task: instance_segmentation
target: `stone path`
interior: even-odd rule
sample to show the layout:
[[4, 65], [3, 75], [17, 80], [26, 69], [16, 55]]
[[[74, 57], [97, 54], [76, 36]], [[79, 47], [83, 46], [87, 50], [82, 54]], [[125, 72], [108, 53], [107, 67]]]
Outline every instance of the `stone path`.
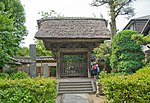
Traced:
[[98, 96], [98, 97], [94, 94], [65, 94], [57, 96], [56, 103], [104, 103], [104, 96]]
[[90, 99], [88, 98], [90, 98], [89, 95], [90, 94], [64, 94], [62, 95], [57, 97], [56, 103], [91, 103]]
[[90, 103], [89, 99], [89, 95], [87, 94], [64, 94], [62, 97], [62, 103]]

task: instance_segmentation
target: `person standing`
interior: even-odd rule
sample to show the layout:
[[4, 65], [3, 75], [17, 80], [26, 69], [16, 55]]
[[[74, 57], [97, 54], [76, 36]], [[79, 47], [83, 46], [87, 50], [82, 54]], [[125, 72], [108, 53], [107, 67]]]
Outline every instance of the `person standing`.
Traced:
[[100, 68], [97, 63], [97, 79], [99, 76], [100, 72]]
[[97, 65], [94, 61], [94, 63], [92, 67], [93, 71], [92, 69], [92, 73], [94, 77], [95, 79], [97, 75]]

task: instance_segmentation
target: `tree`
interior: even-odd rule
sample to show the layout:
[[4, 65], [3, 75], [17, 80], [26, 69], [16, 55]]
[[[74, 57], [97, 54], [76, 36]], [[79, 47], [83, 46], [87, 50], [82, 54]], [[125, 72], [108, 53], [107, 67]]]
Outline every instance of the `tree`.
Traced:
[[134, 16], [134, 10], [130, 4], [132, 4], [130, 3], [136, 0], [94, 0], [92, 4], [93, 6], [97, 6], [98, 8], [98, 6], [107, 5], [109, 9], [110, 21], [111, 19], [110, 25], [112, 37], [112, 39], [115, 34], [116, 34], [117, 30], [116, 23], [116, 19], [118, 15], [125, 15]]
[[22, 47], [18, 48], [18, 50], [16, 52], [16, 56], [29, 56], [29, 48], [27, 47]]
[[[36, 42], [36, 55], [39, 56], [53, 56], [53, 53], [50, 51], [46, 50], [46, 48], [45, 48], [43, 43], [42, 40], [36, 40], [35, 44]], [[16, 56], [29, 56], [29, 48], [27, 47], [19, 47], [16, 52]]]
[[13, 9], [12, 16], [14, 19], [14, 27], [17, 29], [14, 29], [14, 34], [16, 37], [17, 41], [17, 45], [18, 47], [23, 39], [24, 41], [24, 37], [27, 36], [28, 31], [27, 30], [25, 25], [24, 25], [26, 20], [25, 15], [24, 7], [22, 5], [20, 1], [21, 0], [13, 0], [12, 3], [13, 1], [12, 5], [13, 3]]
[[[136, 43], [140, 44], [142, 47], [145, 53], [145, 49], [143, 48], [147, 47], [150, 48], [150, 46], [148, 46], [150, 42], [150, 35], [145, 36], [141, 34], [136, 34], [132, 35], [131, 39], [135, 41], [136, 41]], [[150, 58], [149, 54], [145, 54], [145, 62], [146, 64], [150, 64]], [[147, 51], [147, 50], [146, 49], [146, 51]]]
[[44, 45], [42, 40], [36, 40], [36, 55], [39, 56], [53, 56], [53, 53], [50, 51], [46, 50], [45, 46]]
[[11, 14], [8, 13], [11, 11], [7, 11], [9, 12], [7, 13], [4, 12], [5, 8], [5, 7], [4, 3], [0, 2], [0, 67], [3, 67], [7, 62], [10, 58], [10, 55], [14, 54], [12, 52], [13, 48], [12, 45], [11, 38], [13, 39], [14, 36], [13, 36], [11, 32], [13, 29], [13, 19], [10, 19]]
[[99, 45], [101, 46], [99, 46], [93, 50], [93, 51], [96, 56], [96, 61], [100, 66], [101, 64], [101, 69], [103, 69], [107, 71], [108, 72], [110, 72], [111, 71], [110, 64], [111, 48], [111, 41], [106, 41], [103, 43]]
[[131, 39], [136, 41], [137, 43], [142, 45], [147, 44], [149, 44], [150, 42], [150, 35], [145, 36], [141, 34], [136, 34], [132, 35]]
[[101, 46], [99, 46], [93, 50], [95, 55], [96, 55], [98, 61], [100, 62], [104, 62], [104, 63], [109, 65], [110, 63], [111, 47], [111, 42], [110, 41], [106, 41], [102, 44], [99, 45]]
[[126, 30], [122, 31], [115, 35], [113, 39], [112, 40], [112, 52], [110, 60], [110, 64], [114, 72], [118, 72], [133, 73], [137, 70], [143, 66], [143, 62], [142, 61], [144, 58], [144, 53], [142, 52], [140, 44], [133, 40], [131, 39], [132, 35], [137, 34], [138, 34], [138, 32], [129, 30]]
[[21, 0], [2, 0], [0, 1], [4, 4], [5, 8], [4, 12], [7, 13], [9, 11], [11, 15], [10, 14], [10, 18], [14, 19], [13, 20], [13, 34], [15, 37], [16, 41], [16, 45], [19, 46], [21, 42], [27, 34], [27, 30], [25, 24], [24, 26], [25, 22], [26, 19], [25, 18], [25, 13], [24, 8], [20, 1]]
[[150, 43], [150, 35], [146, 35], [148, 36], [144, 36], [143, 39], [144, 43]]
[[49, 12], [45, 11], [41, 11], [37, 13], [39, 14], [43, 17], [46, 18], [50, 17], [59, 18], [63, 18], [65, 16], [60, 13], [55, 12], [57, 11], [51, 10]]
[[2, 67], [9, 62], [10, 58], [15, 54], [15, 52], [19, 46], [19, 44], [21, 43], [21, 39], [22, 41], [25, 35], [26, 37], [27, 31], [25, 25], [24, 27], [25, 20], [25, 16], [24, 9], [22, 5], [19, 0], [1, 0], [0, 3], [0, 67]]

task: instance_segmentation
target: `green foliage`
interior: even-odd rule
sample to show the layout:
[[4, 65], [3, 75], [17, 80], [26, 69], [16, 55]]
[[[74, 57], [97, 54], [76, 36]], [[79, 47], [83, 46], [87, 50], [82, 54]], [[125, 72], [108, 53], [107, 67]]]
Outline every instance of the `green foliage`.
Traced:
[[[45, 46], [44, 45], [42, 40], [36, 40], [36, 55], [39, 56], [53, 56], [53, 53], [50, 51], [46, 50]], [[27, 47], [21, 47], [17, 49], [16, 54], [18, 56], [29, 56], [29, 48]]]
[[10, 79], [14, 80], [19, 79], [26, 79], [30, 77], [26, 74], [26, 73], [22, 71], [19, 71], [15, 73], [9, 73], [11, 74], [7, 73], [0, 73], [0, 79]]
[[150, 34], [148, 35], [143, 37], [144, 43], [150, 43]]
[[12, 80], [19, 79], [25, 79], [29, 78], [28, 74], [24, 73], [26, 72], [19, 71], [16, 73], [11, 74], [11, 78]]
[[36, 55], [39, 56], [53, 56], [53, 53], [50, 51], [46, 50], [45, 46], [44, 45], [42, 40], [36, 40]]
[[9, 74], [5, 73], [0, 73], [0, 79], [8, 79], [9, 78]]
[[24, 38], [27, 34], [26, 26], [24, 25], [26, 20], [25, 17], [25, 13], [24, 8], [20, 1], [21, 0], [10, 0], [12, 4], [11, 3], [12, 6], [10, 7], [14, 10], [12, 12], [12, 16], [10, 17], [14, 18], [14, 25], [13, 25], [15, 29], [13, 30], [15, 31], [13, 31], [16, 38], [15, 38], [17, 42], [17, 45], [18, 47], [22, 39], [23, 41], [24, 39]]
[[103, 79], [104, 78], [111, 76], [110, 75], [106, 73], [108, 72], [104, 71], [101, 71], [99, 76], [99, 80]]
[[[145, 36], [141, 34], [134, 34], [133, 36], [132, 34], [132, 38], [131, 36], [132, 40], [137, 41], [135, 42], [142, 45], [146, 45], [150, 43], [150, 35]], [[150, 61], [150, 56], [148, 56], [146, 57], [147, 61], [144, 63], [149, 63]]]
[[109, 41], [107, 41], [105, 42], [101, 44], [99, 44], [101, 45], [93, 50], [95, 55], [96, 55], [97, 58], [100, 63], [102, 61], [106, 64], [110, 64], [110, 60], [111, 50], [111, 42]]
[[99, 82], [101, 82], [102, 79], [107, 78], [114, 76], [123, 76], [128, 75], [124, 72], [116, 73], [113, 72], [109, 73], [108, 72], [103, 70], [103, 71], [100, 72], [99, 78]]
[[[6, 64], [9, 60], [10, 59], [10, 55], [14, 54], [13, 53], [13, 50], [11, 38], [12, 38], [14, 37], [10, 31], [14, 30], [13, 29], [13, 19], [10, 19], [11, 14], [7, 14], [4, 12], [5, 6], [3, 2], [2, 1], [0, 5], [2, 10], [0, 12], [0, 67], [3, 67], [5, 63]], [[10, 12], [9, 10], [8, 12]]]
[[132, 40], [136, 41], [136, 43], [141, 44], [143, 44], [144, 40], [143, 42], [143, 35], [141, 34], [133, 34], [131, 37]]
[[19, 47], [16, 52], [16, 56], [29, 56], [29, 48], [27, 47]]
[[144, 58], [144, 54], [141, 49], [140, 44], [136, 43], [135, 41], [131, 39], [132, 35], [137, 34], [137, 32], [135, 31], [125, 30], [120, 32], [116, 35], [114, 37], [112, 41], [112, 54], [110, 60], [110, 64], [114, 72], [120, 72], [133, 73], [137, 70], [143, 66], [143, 62], [142, 61]]
[[134, 36], [133, 34], [131, 38], [133, 38], [131, 39], [137, 42], [139, 44], [145, 44], [150, 43], [150, 35], [145, 36], [141, 34], [134, 34]]
[[131, 4], [133, 1], [136, 1], [134, 0], [93, 0], [92, 5], [92, 6], [96, 6], [96, 7], [100, 6], [107, 5], [107, 6], [109, 9], [109, 13], [111, 21], [110, 24], [111, 31], [112, 37], [116, 34], [117, 30], [116, 25], [116, 19], [118, 16], [119, 15], [125, 15], [129, 16], [126, 18], [129, 18], [133, 16], [134, 16], [135, 12], [134, 14], [134, 9]]
[[149, 103], [150, 101], [150, 71], [150, 67], [147, 66], [142, 69], [138, 70], [135, 74], [126, 76], [110, 76], [110, 74], [103, 74], [105, 78], [102, 78], [100, 81], [101, 84], [106, 98], [106, 102], [113, 103]]
[[[54, 103], [55, 101], [56, 96], [57, 92], [56, 87], [57, 84], [56, 81], [49, 78], [28, 78], [30, 77], [25, 78], [26, 76], [23, 72], [21, 73], [22, 72], [15, 74], [14, 75], [15, 80], [7, 79], [1, 79], [0, 86], [0, 102], [3, 103]], [[26, 79], [21, 79], [24, 78]]]
[[[17, 68], [16, 65], [10, 64], [11, 65], [6, 65], [3, 70], [4, 73], [8, 73], [9, 75], [13, 73], [16, 73], [17, 72]], [[10, 62], [12, 62], [11, 60]]]
[[0, 5], [0, 67], [2, 67], [9, 62], [11, 57], [15, 54], [14, 53], [19, 46], [20, 43], [23, 38], [27, 33], [26, 28], [24, 25], [25, 21], [24, 11], [23, 7], [20, 2], [19, 0], [1, 0]]

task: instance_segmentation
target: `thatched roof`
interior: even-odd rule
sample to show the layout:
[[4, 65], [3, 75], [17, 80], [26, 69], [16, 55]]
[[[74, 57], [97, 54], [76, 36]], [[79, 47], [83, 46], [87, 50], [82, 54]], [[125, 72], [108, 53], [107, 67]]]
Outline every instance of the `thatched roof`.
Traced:
[[92, 18], [73, 18], [65, 17], [61, 18], [49, 18], [41, 19], [37, 21], [38, 23], [38, 27], [39, 29], [34, 37], [39, 39], [46, 38], [104, 38], [109, 39], [110, 37], [110, 31], [106, 28], [107, 24], [106, 20], [102, 19]]

